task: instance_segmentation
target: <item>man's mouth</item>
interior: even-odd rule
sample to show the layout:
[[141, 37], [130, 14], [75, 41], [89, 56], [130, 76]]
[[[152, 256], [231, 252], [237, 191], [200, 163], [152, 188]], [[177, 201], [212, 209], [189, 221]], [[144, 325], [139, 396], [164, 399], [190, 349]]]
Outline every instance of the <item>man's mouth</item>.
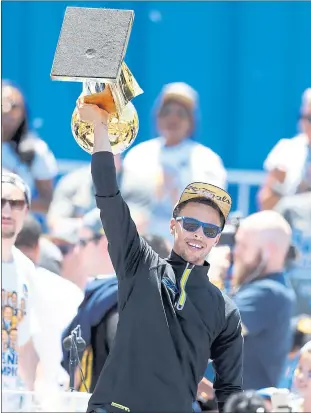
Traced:
[[10, 219], [5, 218], [1, 218], [1, 224], [4, 225], [12, 225], [13, 223], [14, 222]]
[[187, 242], [187, 244], [191, 249], [195, 250], [199, 250], [203, 249], [203, 246], [197, 243], [191, 242]]

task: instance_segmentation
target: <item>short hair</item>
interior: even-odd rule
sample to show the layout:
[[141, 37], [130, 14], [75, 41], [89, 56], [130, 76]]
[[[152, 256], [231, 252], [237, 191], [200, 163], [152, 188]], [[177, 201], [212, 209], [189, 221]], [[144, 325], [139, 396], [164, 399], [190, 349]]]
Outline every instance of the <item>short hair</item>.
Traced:
[[225, 218], [219, 207], [210, 199], [203, 197], [200, 197], [196, 198], [190, 199], [179, 204], [174, 208], [173, 214], [173, 218], [175, 218], [179, 216], [183, 208], [189, 203], [198, 203], [212, 207], [213, 209], [217, 211], [220, 217], [221, 223], [221, 229], [223, 229], [225, 225]]
[[42, 233], [42, 228], [40, 223], [31, 215], [27, 215], [25, 219], [24, 224], [22, 229], [18, 235], [16, 240], [15, 245], [18, 248], [24, 247], [29, 248], [34, 248], [39, 244], [39, 240]]
[[162, 237], [157, 235], [150, 234], [146, 234], [141, 237], [150, 245], [150, 246], [160, 257], [164, 259], [165, 258], [169, 255], [170, 251], [169, 245], [168, 244], [166, 240]]
[[267, 412], [264, 401], [255, 391], [249, 390], [244, 392], [233, 394], [228, 398], [225, 404], [224, 409], [224, 413], [263, 413]]
[[311, 317], [306, 314], [301, 314], [291, 320], [291, 329], [293, 334], [292, 339], [292, 350], [299, 348], [299, 349], [303, 347], [307, 342], [311, 340], [311, 332], [308, 327], [306, 330], [304, 327], [305, 321], [308, 326], [311, 325]]

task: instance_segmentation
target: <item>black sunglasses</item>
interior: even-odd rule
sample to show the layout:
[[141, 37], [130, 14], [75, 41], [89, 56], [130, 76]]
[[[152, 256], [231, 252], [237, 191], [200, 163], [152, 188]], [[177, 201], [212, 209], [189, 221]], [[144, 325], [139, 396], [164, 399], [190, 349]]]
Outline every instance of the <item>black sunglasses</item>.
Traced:
[[10, 205], [11, 209], [17, 210], [21, 210], [25, 207], [26, 203], [26, 201], [24, 200], [16, 200], [1, 198], [1, 208], [5, 208], [4, 207], [7, 203]]
[[214, 238], [221, 232], [221, 228], [220, 227], [213, 224], [205, 223], [193, 218], [181, 216], [176, 218], [176, 221], [180, 221], [182, 224], [183, 229], [189, 232], [195, 232], [201, 227], [202, 227], [204, 235], [208, 238]]
[[81, 239], [78, 241], [78, 245], [82, 246], [80, 247], [85, 247], [88, 243], [93, 242], [97, 242], [101, 239], [103, 235], [101, 234], [95, 234], [93, 237], [89, 238]]
[[310, 124], [311, 122], [311, 115], [301, 115], [300, 118], [301, 119], [308, 121]]
[[60, 251], [63, 257], [73, 250], [74, 246], [75, 245], [69, 244], [62, 244], [58, 245], [56, 244]]
[[186, 108], [181, 107], [179, 108], [173, 108], [168, 104], [164, 104], [164, 105], [160, 111], [159, 114], [160, 117], [166, 117], [172, 115], [172, 114], [177, 116], [178, 118], [182, 119], [189, 118], [189, 115]]

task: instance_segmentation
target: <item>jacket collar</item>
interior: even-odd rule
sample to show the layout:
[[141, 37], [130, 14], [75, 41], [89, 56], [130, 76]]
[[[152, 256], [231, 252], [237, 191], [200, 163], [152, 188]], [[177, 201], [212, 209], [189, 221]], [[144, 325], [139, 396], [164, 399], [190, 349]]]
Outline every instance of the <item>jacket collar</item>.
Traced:
[[203, 265], [194, 265], [186, 261], [181, 257], [173, 250], [172, 250], [170, 254], [166, 260], [173, 268], [175, 273], [176, 278], [179, 280], [187, 266], [192, 269], [191, 273], [194, 273], [196, 278], [199, 277], [204, 276], [204, 279], [208, 278], [208, 274], [207, 276], [210, 266], [210, 265], [206, 260]]

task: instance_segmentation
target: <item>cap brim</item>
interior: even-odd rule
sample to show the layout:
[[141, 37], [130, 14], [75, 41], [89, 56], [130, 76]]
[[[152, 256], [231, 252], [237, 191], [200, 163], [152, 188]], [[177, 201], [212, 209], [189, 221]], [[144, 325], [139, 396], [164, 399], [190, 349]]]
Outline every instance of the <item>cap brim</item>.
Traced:
[[180, 94], [173, 92], [169, 92], [165, 94], [162, 99], [162, 103], [173, 101], [179, 102], [193, 110], [195, 103], [190, 97]]
[[43, 237], [54, 243], [56, 245], [62, 244], [73, 245], [75, 244], [75, 242], [67, 237], [66, 236], [49, 234], [44, 234]]
[[204, 198], [209, 199], [216, 204], [222, 213], [226, 220], [231, 210], [232, 200], [230, 195], [223, 189], [218, 187], [211, 184], [200, 182], [193, 182], [186, 187], [181, 196], [178, 202], [175, 207], [184, 202], [197, 198]]

